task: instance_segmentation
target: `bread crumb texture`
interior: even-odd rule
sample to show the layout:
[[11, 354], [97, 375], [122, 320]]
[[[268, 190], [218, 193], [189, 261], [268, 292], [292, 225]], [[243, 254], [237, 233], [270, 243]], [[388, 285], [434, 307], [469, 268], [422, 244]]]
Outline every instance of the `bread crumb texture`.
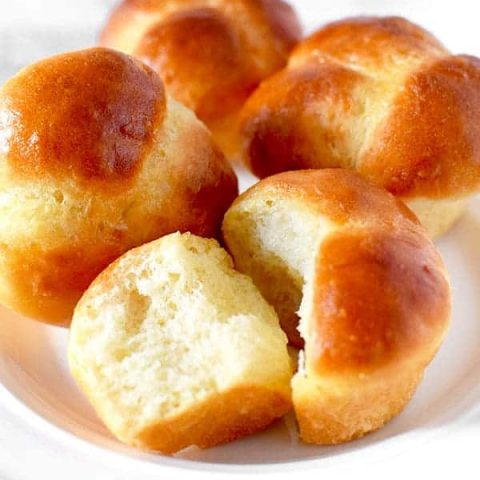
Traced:
[[286, 337], [280, 328], [275, 312], [266, 302], [248, 277], [234, 271], [230, 257], [216, 242], [187, 234], [175, 233], [130, 251], [110, 266], [94, 281], [77, 306], [72, 323], [69, 345], [69, 361], [72, 373], [110, 430], [123, 442], [138, 447], [172, 453], [193, 444], [202, 447], [208, 447], [262, 429], [290, 409], [290, 382], [292, 371], [286, 345]]

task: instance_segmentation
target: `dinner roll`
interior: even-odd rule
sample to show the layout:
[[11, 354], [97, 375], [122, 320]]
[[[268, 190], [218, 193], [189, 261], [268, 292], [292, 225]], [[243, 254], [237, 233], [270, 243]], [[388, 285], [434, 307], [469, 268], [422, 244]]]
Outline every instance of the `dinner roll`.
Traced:
[[275, 312], [266, 302], [248, 277], [234, 271], [231, 258], [216, 242], [191, 235], [175, 233], [128, 252], [102, 272], [85, 293], [76, 308], [72, 323], [68, 352], [69, 363], [73, 375], [107, 426], [121, 441], [133, 446], [171, 454], [192, 444], [205, 448], [249, 434], [264, 428], [291, 408], [290, 392], [291, 368], [286, 346], [286, 337], [280, 328]]
[[[283, 327], [293, 342], [304, 341], [299, 368], [292, 381], [294, 405], [302, 439], [309, 443], [332, 444], [351, 440], [380, 427], [400, 411], [411, 397], [427, 366], [439, 347], [447, 329], [450, 313], [450, 289], [446, 271], [440, 255], [411, 211], [383, 189], [368, 183], [351, 170], [325, 169], [281, 173], [261, 181], [237, 199], [227, 213], [223, 225], [224, 238], [238, 269], [251, 276], [263, 295], [277, 310]], [[300, 318], [297, 337], [295, 331], [297, 322], [296, 311]]]
[[48, 58], [22, 70], [5, 84], [0, 93], [0, 302], [27, 316], [57, 324], [69, 324], [74, 305], [91, 282], [110, 262], [129, 249], [176, 230], [189, 231], [204, 236], [214, 236], [219, 229], [223, 214], [237, 193], [236, 177], [220, 152], [214, 147], [209, 133], [190, 111], [166, 96], [160, 79], [152, 70], [127, 55], [103, 48], [96, 48]]
[[100, 43], [136, 56], [144, 61], [160, 74], [168, 91], [175, 98], [189, 107], [203, 120], [212, 131], [217, 142], [230, 157], [236, 154], [233, 124], [239, 109], [250, 94], [261, 81], [284, 66], [289, 52], [301, 35], [300, 23], [291, 7], [281, 0], [124, 0], [114, 11], [100, 38]]
[[386, 188], [407, 203], [433, 237], [445, 232], [463, 211], [468, 198], [480, 188], [480, 60], [472, 56], [453, 56], [428, 32], [402, 18], [383, 18], [359, 17], [333, 23], [321, 29], [299, 44], [292, 54], [287, 68], [264, 82], [250, 98], [241, 114], [239, 129], [244, 160], [258, 177], [264, 177], [286, 170], [333, 167], [352, 168], [371, 181]]

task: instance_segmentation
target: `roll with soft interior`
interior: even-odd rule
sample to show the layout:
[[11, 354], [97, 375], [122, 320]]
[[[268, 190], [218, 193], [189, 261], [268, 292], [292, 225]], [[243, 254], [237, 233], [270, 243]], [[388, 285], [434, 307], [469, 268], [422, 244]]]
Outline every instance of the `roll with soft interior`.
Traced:
[[83, 296], [75, 310], [68, 347], [69, 364], [74, 377], [112, 433], [123, 442], [137, 447], [171, 454], [193, 444], [205, 448], [261, 430], [291, 409], [290, 383], [292, 372], [287, 346], [287, 339], [280, 327], [277, 316], [248, 277], [235, 271], [230, 256], [213, 240], [186, 234], [175, 233], [128, 252], [100, 274]]
[[446, 270], [438, 251], [413, 213], [390, 193], [369, 183], [350, 170], [325, 169], [282, 173], [262, 180], [236, 200], [225, 216], [223, 230], [226, 246], [233, 256], [236, 268], [250, 276], [264, 296], [275, 308], [291, 343], [301, 348], [298, 370], [292, 381], [294, 405], [302, 439], [310, 443], [331, 444], [348, 441], [380, 427], [403, 409], [412, 396], [426, 368], [439, 348], [447, 329], [450, 315], [450, 287]]

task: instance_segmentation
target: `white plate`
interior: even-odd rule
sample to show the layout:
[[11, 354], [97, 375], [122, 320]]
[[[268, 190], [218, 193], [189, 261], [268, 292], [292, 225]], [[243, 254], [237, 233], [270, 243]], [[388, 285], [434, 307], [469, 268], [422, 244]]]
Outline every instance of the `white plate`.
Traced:
[[292, 433], [295, 420], [280, 421], [267, 431], [233, 443], [208, 450], [190, 448], [173, 458], [139, 452], [121, 445], [105, 429], [74, 383], [69, 373], [65, 356], [68, 332], [64, 329], [47, 326], [21, 317], [4, 309], [0, 311], [1, 325], [0, 352], [0, 403], [24, 419], [34, 420], [33, 412], [42, 419], [40, 429], [52, 431], [52, 425], [73, 435], [57, 434], [56, 441], [78, 446], [79, 439], [89, 442], [92, 452], [98, 447], [128, 456], [129, 461], [200, 470], [209, 469], [225, 471], [282, 471], [286, 468], [303, 466], [316, 467], [325, 463], [332, 464], [368, 450], [370, 455], [391, 453], [399, 449], [411, 448], [428, 440], [439, 428], [446, 432], [480, 404], [480, 298], [478, 294], [480, 286], [480, 199], [476, 198], [471, 204], [468, 212], [449, 234], [438, 242], [449, 271], [453, 286], [453, 315], [450, 332], [438, 355], [428, 369], [416, 395], [403, 413], [382, 429], [358, 441], [336, 447], [320, 447], [301, 444]]

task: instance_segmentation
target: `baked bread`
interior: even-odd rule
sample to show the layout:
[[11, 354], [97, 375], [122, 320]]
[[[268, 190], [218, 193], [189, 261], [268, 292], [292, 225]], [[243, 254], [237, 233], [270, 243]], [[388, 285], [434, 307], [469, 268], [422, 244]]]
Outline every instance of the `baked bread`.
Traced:
[[229, 157], [236, 154], [232, 125], [240, 108], [251, 93], [261, 81], [285, 65], [289, 51], [300, 38], [301, 30], [297, 17], [291, 7], [281, 0], [124, 0], [114, 11], [100, 37], [100, 44], [137, 56], [160, 74], [169, 93], [176, 99], [195, 111], [197, 115], [212, 131], [215, 139]]
[[296, 344], [300, 340], [293, 333], [297, 325], [296, 311], [300, 318], [298, 332], [304, 344], [298, 371], [292, 380], [294, 406], [302, 439], [309, 443], [332, 444], [351, 440], [382, 426], [405, 406], [441, 343], [448, 325], [450, 312], [450, 286], [440, 255], [411, 211], [385, 190], [368, 183], [354, 172], [342, 169], [325, 169], [281, 173], [261, 181], [237, 199], [226, 214], [223, 225], [224, 239], [238, 269], [251, 276], [258, 288], [277, 311], [282, 325]]
[[27, 316], [57, 324], [69, 324], [74, 305], [91, 282], [110, 262], [129, 249], [173, 231], [189, 231], [204, 236], [214, 236], [218, 231], [225, 211], [237, 194], [236, 176], [212, 141], [210, 134], [189, 110], [165, 96], [161, 81], [155, 73], [140, 62], [113, 50], [96, 48], [48, 58], [22, 70], [5, 84], [0, 92], [0, 302]]
[[291, 55], [287, 68], [264, 82], [246, 104], [239, 121], [240, 143], [245, 161], [257, 176], [263, 177], [287, 170], [333, 167], [352, 168], [371, 181], [386, 188], [407, 203], [433, 237], [447, 230], [463, 211], [467, 199], [480, 188], [480, 60], [472, 56], [453, 56], [431, 35], [421, 28], [401, 18], [383, 18], [359, 17], [333, 23], [321, 29], [299, 44]]
[[290, 384], [292, 372], [286, 346], [286, 337], [280, 328], [274, 310], [267, 304], [249, 278], [233, 270], [231, 258], [216, 242], [191, 235], [175, 233], [130, 251], [102, 272], [85, 293], [75, 310], [68, 347], [69, 364], [73, 375], [94, 406], [98, 414], [115, 436], [127, 444], [166, 453], [173, 453], [190, 445], [209, 447], [262, 429], [291, 409]]

